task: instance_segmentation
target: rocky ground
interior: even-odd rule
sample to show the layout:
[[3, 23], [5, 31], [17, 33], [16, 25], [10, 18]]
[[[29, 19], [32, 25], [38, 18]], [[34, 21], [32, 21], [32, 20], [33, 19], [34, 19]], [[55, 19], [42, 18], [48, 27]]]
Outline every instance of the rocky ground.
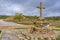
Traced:
[[[35, 34], [33, 35], [28, 34], [28, 30], [30, 29], [19, 29], [17, 30], [3, 30], [2, 32], [1, 39], [0, 40], [25, 40], [23, 39], [28, 40], [38, 40], [36, 39], [42, 36], [40, 36]], [[60, 37], [60, 31], [53, 31], [55, 32], [55, 36], [58, 38], [59, 35]], [[29, 35], [31, 36], [28, 36]], [[47, 36], [47, 35], [46, 34], [46, 36]]]
[[[0, 20], [0, 25], [1, 25], [5, 26], [6, 30], [2, 30], [2, 34], [1, 35], [0, 40], [40, 40], [41, 37], [43, 40], [43, 35], [42, 37], [43, 34], [38, 33], [36, 34], [32, 34], [28, 33], [28, 32], [30, 28], [26, 29], [16, 29], [12, 30], [14, 29], [10, 30], [6, 28], [6, 27], [8, 23], [8, 27], [11, 23], [11, 25], [14, 24], [13, 26], [17, 24], [14, 23], [4, 22], [5, 21], [1, 22]], [[60, 35], [60, 31], [56, 31], [55, 29], [54, 34], [56, 35], [54, 35], [57, 39]], [[47, 33], [44, 37], [47, 37], [48, 35]], [[4, 25], [2, 24], [6, 24], [6, 26]], [[21, 25], [20, 24], [20, 26], [21, 26]]]

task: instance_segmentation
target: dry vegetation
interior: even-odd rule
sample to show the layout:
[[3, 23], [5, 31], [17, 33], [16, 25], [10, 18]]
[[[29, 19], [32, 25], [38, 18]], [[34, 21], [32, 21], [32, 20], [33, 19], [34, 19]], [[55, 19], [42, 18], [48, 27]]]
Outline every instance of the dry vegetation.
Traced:
[[[6, 15], [0, 16], [0, 19], [4, 19], [5, 21], [14, 22], [21, 24], [29, 25], [33, 25], [34, 20], [35, 21], [39, 21], [38, 20], [39, 17], [35, 16], [25, 16], [21, 13], [18, 13], [14, 16], [4, 16]], [[60, 28], [60, 17], [59, 16], [57, 17], [46, 17], [45, 19], [46, 21], [51, 23], [51, 21], [53, 25]]]

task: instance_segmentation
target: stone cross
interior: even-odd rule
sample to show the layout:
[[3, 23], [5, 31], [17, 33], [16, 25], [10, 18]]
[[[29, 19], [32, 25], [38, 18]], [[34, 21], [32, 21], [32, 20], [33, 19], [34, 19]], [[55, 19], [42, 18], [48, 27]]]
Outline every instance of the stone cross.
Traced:
[[43, 19], [42, 13], [42, 9], [44, 9], [42, 5], [42, 2], [40, 2], [40, 6], [36, 7], [40, 9], [40, 18], [38, 19]]

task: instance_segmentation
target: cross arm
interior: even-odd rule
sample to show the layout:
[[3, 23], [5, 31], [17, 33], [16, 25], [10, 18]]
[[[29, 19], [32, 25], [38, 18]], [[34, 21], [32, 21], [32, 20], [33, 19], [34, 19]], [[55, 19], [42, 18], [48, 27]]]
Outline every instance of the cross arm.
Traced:
[[40, 6], [42, 7], [37, 6], [36, 8], [40, 8], [45, 9], [45, 7]]

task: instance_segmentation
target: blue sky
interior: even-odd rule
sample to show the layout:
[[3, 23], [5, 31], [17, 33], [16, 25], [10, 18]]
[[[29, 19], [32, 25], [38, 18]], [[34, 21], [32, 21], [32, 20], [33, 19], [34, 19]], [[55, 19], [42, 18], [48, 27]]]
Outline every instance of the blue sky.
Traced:
[[53, 16], [60, 16], [60, 0], [4, 0], [0, 0], [0, 15], [15, 15], [15, 13], [20, 12], [24, 14], [25, 15], [32, 15], [39, 16], [39, 9], [35, 7], [38, 6], [39, 6], [40, 2], [41, 1], [43, 2], [43, 6], [47, 9], [43, 9], [43, 15], [44, 17]]

